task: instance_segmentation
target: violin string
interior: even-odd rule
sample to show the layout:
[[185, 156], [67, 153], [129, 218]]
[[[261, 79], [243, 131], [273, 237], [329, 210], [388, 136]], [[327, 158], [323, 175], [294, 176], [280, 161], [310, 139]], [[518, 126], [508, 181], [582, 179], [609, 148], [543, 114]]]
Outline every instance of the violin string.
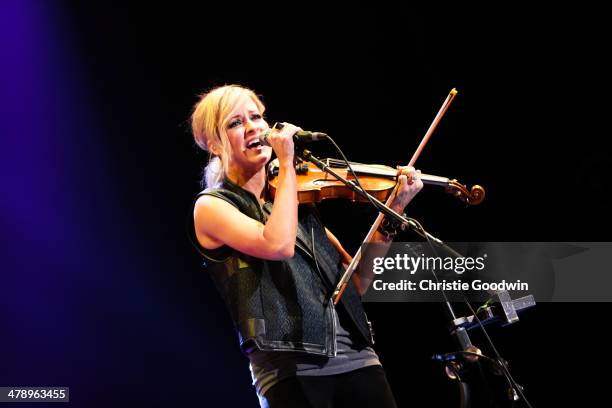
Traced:
[[327, 139], [331, 142], [342, 158], [347, 167], [353, 176], [360, 190], [365, 193], [366, 197], [372, 206], [378, 211], [378, 207], [373, 201], [367, 191], [363, 188], [357, 175], [352, 168], [351, 163], [346, 157], [342, 150], [336, 143], [331, 136], [328, 135]]

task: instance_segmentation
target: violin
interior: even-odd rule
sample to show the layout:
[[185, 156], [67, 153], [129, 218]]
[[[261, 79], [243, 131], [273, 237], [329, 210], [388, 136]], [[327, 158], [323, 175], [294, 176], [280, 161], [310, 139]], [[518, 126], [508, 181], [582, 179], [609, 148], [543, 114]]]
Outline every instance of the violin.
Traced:
[[[326, 199], [337, 198], [344, 198], [356, 202], [364, 202], [368, 200], [310, 162], [302, 162], [295, 165], [297, 179], [298, 201], [302, 203], [316, 203]], [[384, 201], [393, 190], [397, 183], [397, 169], [383, 165], [355, 163], [351, 162], [351, 167], [357, 176], [362, 187], [370, 194], [379, 200]], [[479, 185], [475, 185], [470, 189], [456, 180], [444, 177], [420, 173], [419, 178], [426, 184], [444, 187], [447, 192], [468, 205], [478, 205], [485, 199], [485, 189]], [[278, 158], [268, 164], [268, 184], [270, 195], [274, 198], [277, 186], [277, 177], [279, 169]], [[323, 160], [340, 175], [349, 180], [355, 179], [353, 175], [346, 166], [345, 161], [327, 158]]]

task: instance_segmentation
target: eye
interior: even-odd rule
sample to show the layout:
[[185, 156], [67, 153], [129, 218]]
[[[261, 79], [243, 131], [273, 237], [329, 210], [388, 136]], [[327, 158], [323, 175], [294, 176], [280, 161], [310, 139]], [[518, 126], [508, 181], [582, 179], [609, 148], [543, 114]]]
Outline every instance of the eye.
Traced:
[[258, 113], [256, 113], [251, 116], [251, 120], [255, 121], [256, 120], [260, 120], [264, 117], [260, 114]]
[[236, 118], [236, 119], [231, 120], [228, 125], [228, 128], [234, 128], [242, 124], [242, 123], [241, 119]]

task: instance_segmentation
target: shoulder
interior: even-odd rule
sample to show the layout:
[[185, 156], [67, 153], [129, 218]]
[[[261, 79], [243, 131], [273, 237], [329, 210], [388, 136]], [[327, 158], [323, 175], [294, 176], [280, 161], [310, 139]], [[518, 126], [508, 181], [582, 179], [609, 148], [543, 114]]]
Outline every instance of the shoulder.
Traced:
[[222, 246], [223, 242], [215, 237], [215, 232], [221, 230], [225, 224], [239, 213], [237, 206], [228, 199], [221, 195], [206, 193], [200, 193], [196, 199], [193, 210], [193, 220], [197, 239], [201, 246], [207, 249], [213, 249]]
[[238, 205], [229, 198], [222, 194], [219, 194], [215, 192], [203, 192], [198, 195], [194, 204], [194, 217], [197, 224], [199, 218], [212, 216], [221, 212], [234, 211], [238, 211]]
[[206, 189], [197, 194], [195, 203], [196, 207], [202, 203], [216, 202], [220, 200], [228, 203], [237, 208], [240, 200], [240, 197], [236, 194], [228, 190], [220, 188], [214, 189]]

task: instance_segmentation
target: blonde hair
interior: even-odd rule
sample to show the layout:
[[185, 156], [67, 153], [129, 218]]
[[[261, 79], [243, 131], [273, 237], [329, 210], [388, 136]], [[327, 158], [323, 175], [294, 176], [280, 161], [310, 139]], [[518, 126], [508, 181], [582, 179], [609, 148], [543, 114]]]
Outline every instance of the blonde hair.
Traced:
[[209, 162], [204, 171], [205, 188], [214, 188], [222, 181], [228, 170], [228, 162], [231, 149], [226, 130], [232, 113], [237, 106], [249, 98], [254, 102], [261, 113], [265, 112], [265, 107], [257, 95], [250, 89], [237, 85], [227, 85], [215, 88], [208, 92], [200, 95], [200, 99], [195, 105], [191, 118], [192, 134], [197, 145], [204, 150], [209, 151]]

